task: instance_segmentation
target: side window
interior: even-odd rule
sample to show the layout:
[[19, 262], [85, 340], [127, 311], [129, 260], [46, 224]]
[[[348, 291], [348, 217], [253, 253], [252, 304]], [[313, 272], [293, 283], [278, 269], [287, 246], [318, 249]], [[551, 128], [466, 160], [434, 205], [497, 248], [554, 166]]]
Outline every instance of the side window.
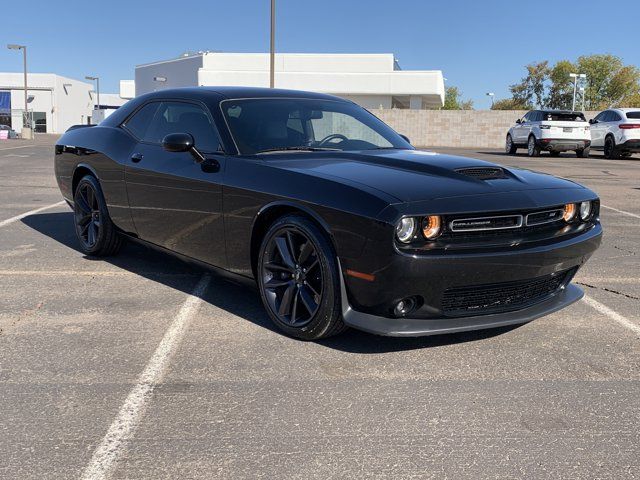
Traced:
[[136, 112], [135, 114], [124, 122], [123, 126], [135, 136], [139, 139], [144, 139], [155, 114], [160, 104], [159, 102], [153, 102], [147, 104]]
[[523, 119], [526, 122], [532, 122], [535, 116], [536, 111], [531, 111], [527, 113]]
[[610, 114], [611, 114], [611, 118], [609, 121], [613, 122], [617, 122], [623, 119], [621, 117], [617, 112], [611, 111]]
[[603, 122], [606, 112], [601, 112], [593, 119], [598, 122]]
[[166, 101], [161, 103], [150, 127], [143, 138], [144, 141], [152, 143], [160, 143], [165, 136], [171, 133], [190, 133], [194, 138], [195, 147], [205, 152], [214, 152], [220, 150], [220, 141], [215, 127], [204, 109], [200, 105], [183, 102]]

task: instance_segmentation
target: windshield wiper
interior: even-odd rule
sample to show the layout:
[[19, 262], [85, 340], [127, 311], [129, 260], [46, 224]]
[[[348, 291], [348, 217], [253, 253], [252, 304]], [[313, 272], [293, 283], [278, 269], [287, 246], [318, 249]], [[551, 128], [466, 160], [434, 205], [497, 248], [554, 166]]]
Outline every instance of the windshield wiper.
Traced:
[[286, 147], [282, 147], [266, 149], [257, 151], [256, 153], [269, 153], [287, 151], [309, 151], [313, 152], [314, 151], [340, 151], [340, 149], [332, 148], [321, 147], [299, 146], [288, 146]]

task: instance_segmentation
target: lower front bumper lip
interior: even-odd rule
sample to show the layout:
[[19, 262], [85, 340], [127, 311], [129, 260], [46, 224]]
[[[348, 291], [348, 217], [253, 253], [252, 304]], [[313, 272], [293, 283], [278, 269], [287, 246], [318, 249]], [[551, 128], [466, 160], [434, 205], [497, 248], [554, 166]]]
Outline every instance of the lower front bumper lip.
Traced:
[[340, 274], [341, 286], [342, 314], [345, 324], [356, 329], [371, 333], [385, 336], [408, 337], [426, 336], [486, 329], [526, 323], [564, 308], [581, 299], [585, 293], [580, 288], [570, 283], [564, 288], [544, 301], [520, 310], [503, 313], [466, 317], [428, 319], [394, 318], [382, 317], [353, 310], [349, 304], [343, 279]]

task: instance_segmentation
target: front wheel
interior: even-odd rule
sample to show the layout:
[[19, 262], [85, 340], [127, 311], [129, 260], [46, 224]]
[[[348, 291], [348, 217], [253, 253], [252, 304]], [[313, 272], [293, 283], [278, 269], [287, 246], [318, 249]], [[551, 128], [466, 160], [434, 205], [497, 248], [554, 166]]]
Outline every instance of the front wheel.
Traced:
[[311, 221], [301, 215], [288, 215], [279, 219], [270, 227], [261, 244], [256, 272], [262, 301], [273, 323], [281, 330], [294, 337], [306, 340], [316, 340], [335, 335], [346, 329], [342, 319], [339, 273], [337, 259], [332, 247], [325, 234]]
[[528, 138], [527, 151], [529, 157], [538, 157], [540, 154], [540, 148], [541, 147], [537, 146], [535, 137], [532, 135]]
[[505, 147], [505, 152], [512, 155], [516, 153], [517, 149], [516, 145], [513, 142], [512, 136], [509, 133], [506, 138]]

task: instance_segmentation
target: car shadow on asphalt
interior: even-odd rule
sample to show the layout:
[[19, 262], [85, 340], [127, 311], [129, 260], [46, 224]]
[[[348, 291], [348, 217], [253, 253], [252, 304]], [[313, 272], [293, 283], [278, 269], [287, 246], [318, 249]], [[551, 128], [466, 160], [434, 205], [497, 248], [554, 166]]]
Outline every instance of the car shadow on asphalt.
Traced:
[[[209, 271], [171, 255], [134, 242], [126, 242], [119, 254], [112, 257], [99, 257], [83, 256], [84, 260], [106, 262], [116, 267], [183, 292], [190, 295], [198, 278], [206, 271], [212, 275], [212, 282], [202, 299], [219, 308], [268, 330], [281, 334], [272, 323], [265, 311], [253, 282], [225, 276], [214, 270]], [[510, 326], [496, 329], [423, 337], [382, 337], [351, 329], [338, 336], [316, 342], [325, 347], [352, 353], [371, 354], [444, 346], [487, 339], [513, 330], [518, 326]], [[80, 251], [73, 227], [71, 211], [30, 215], [21, 220], [23, 224], [73, 250]]]

